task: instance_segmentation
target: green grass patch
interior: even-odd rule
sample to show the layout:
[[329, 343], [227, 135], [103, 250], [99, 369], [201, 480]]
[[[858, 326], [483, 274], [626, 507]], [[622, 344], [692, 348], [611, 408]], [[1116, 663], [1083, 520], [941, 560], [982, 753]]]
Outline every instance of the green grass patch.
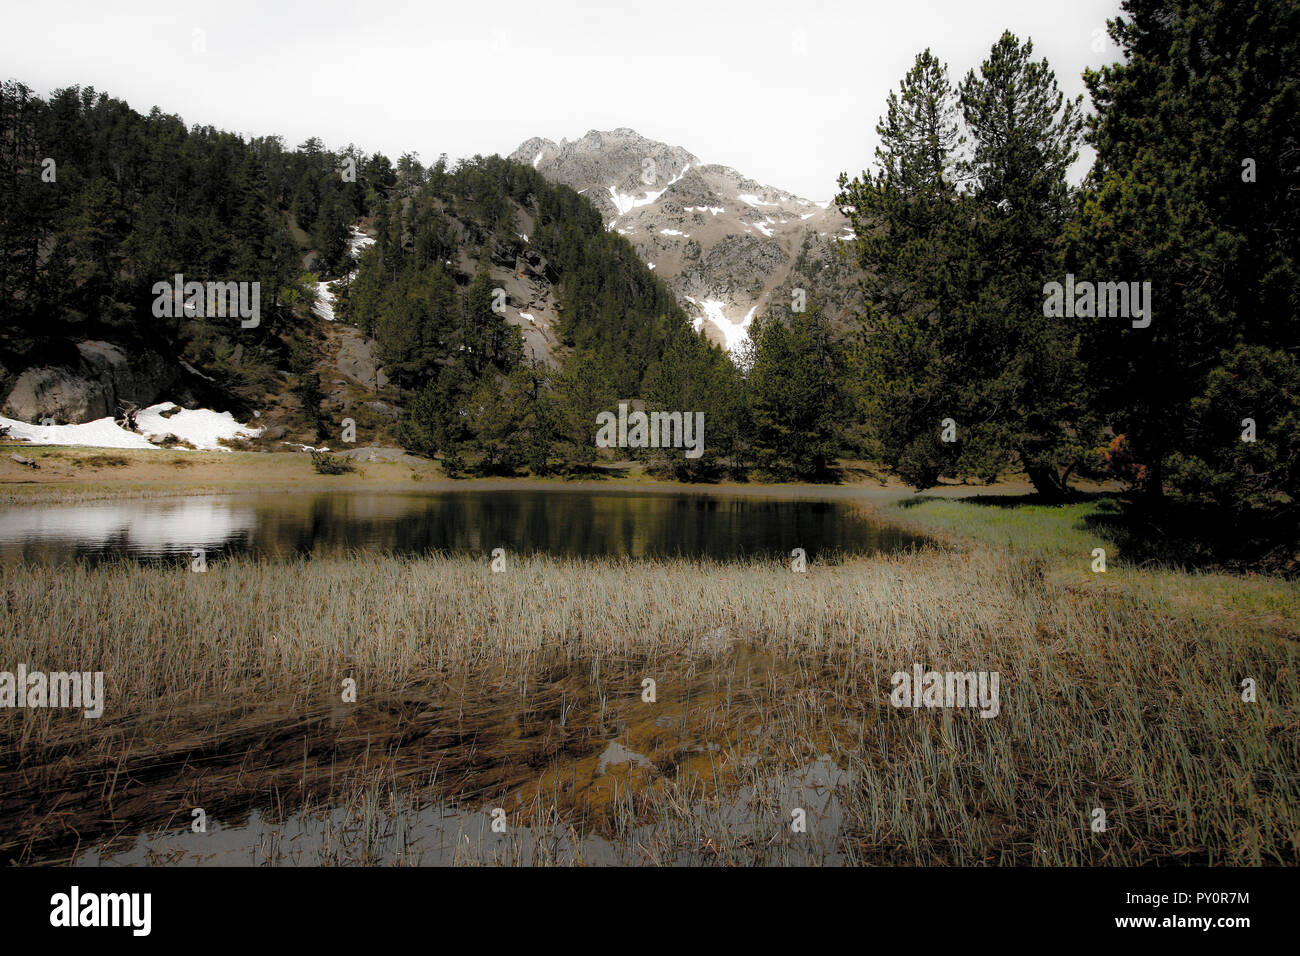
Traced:
[[918, 496], [887, 507], [884, 512], [890, 518], [925, 531], [1000, 547], [1054, 556], [1077, 555], [1090, 556], [1092, 548], [1106, 548], [1108, 565], [1120, 552], [1119, 544], [1109, 534], [1092, 529], [1089, 525], [1099, 519], [1117, 514], [1117, 506], [1113, 499], [1104, 497], [1058, 505], [1029, 504], [1018, 498], [989, 496], [975, 499], [953, 499]]

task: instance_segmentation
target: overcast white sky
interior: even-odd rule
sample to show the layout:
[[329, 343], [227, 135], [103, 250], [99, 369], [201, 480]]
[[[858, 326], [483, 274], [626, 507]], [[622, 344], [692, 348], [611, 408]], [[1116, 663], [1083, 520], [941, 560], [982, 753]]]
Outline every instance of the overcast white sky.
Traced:
[[706, 161], [727, 164], [755, 179], [818, 200], [831, 197], [839, 171], [857, 172], [870, 164], [875, 144], [874, 128], [889, 90], [895, 88], [918, 51], [929, 45], [958, 79], [979, 63], [1004, 28], [1034, 40], [1036, 55], [1047, 56], [1067, 94], [1084, 93], [1081, 70], [1117, 59], [1113, 44], [1095, 52], [1095, 32], [1119, 12], [1119, 0], [688, 0], [471, 0], [459, 2], [196, 0], [116, 3], [111, 0], [42, 0], [5, 6], [0, 44], [0, 76], [23, 81], [41, 94], [72, 84], [95, 86], [146, 113], [153, 105], [199, 123], [252, 135], [281, 134], [291, 147], [316, 134], [332, 149], [353, 143], [367, 152], [418, 152], [427, 164], [444, 151], [452, 157], [509, 152], [530, 135], [575, 139], [589, 130], [631, 126], [646, 136], [682, 146]]

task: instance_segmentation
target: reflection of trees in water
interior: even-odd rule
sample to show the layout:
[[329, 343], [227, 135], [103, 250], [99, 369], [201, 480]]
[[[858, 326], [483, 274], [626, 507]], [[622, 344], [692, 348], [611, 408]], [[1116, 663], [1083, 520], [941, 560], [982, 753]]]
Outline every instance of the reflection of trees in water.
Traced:
[[409, 553], [444, 551], [485, 554], [499, 546], [514, 554], [538, 551], [565, 556], [618, 555], [633, 557], [688, 555], [733, 558], [748, 555], [787, 555], [792, 547], [804, 547], [808, 552], [896, 550], [915, 541], [910, 536], [872, 524], [860, 509], [834, 502], [691, 495], [652, 495], [535, 491], [480, 492], [470, 491], [416, 496], [372, 496], [342, 493], [298, 498], [292, 508], [269, 502], [252, 546], [257, 551], [336, 552], [354, 548]]
[[[562, 556], [704, 556], [726, 560], [746, 556], [786, 557], [793, 547], [803, 547], [811, 557], [828, 552], [893, 551], [915, 542], [912, 536], [873, 524], [863, 510], [849, 503], [685, 494], [536, 491], [469, 491], [410, 495], [339, 493], [270, 496], [227, 504], [257, 515], [218, 550], [262, 554], [332, 554], [356, 549], [418, 554], [436, 551], [487, 554], [497, 546], [515, 554], [539, 551]], [[45, 558], [62, 547], [65, 557], [89, 551], [69, 542], [25, 541], [19, 550]]]

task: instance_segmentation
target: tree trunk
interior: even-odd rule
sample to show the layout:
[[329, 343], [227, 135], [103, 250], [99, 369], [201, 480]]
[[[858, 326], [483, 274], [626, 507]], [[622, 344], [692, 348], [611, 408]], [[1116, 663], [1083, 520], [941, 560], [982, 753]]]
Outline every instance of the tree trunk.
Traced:
[[1026, 469], [1029, 478], [1037, 494], [1044, 499], [1050, 501], [1059, 501], [1064, 500], [1068, 493], [1068, 487], [1062, 479], [1056, 468], [1049, 466], [1031, 466]]
[[1163, 452], [1158, 449], [1156, 454], [1147, 470], [1143, 490], [1143, 495], [1148, 502], [1153, 505], [1158, 505], [1164, 503], [1163, 474]]

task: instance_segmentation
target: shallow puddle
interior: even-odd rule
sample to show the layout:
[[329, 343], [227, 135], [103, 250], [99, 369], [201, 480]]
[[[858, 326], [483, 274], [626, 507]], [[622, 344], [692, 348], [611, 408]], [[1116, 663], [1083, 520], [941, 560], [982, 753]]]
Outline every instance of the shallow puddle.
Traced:
[[[742, 645], [700, 670], [685, 662], [675, 674], [659, 662], [659, 698], [651, 704], [641, 698], [641, 667], [627, 663], [594, 676], [590, 664], [535, 669], [539, 677], [507, 689], [480, 679], [458, 679], [369, 706], [342, 707], [335, 702], [303, 713], [272, 704], [233, 714], [206, 708], [154, 730], [146, 719], [111, 729], [117, 748], [56, 748], [19, 766], [0, 767], [0, 850], [15, 858], [51, 862], [280, 864], [361, 863], [700, 863], [702, 854], [723, 861], [795, 857], [804, 862], [836, 862], [842, 774], [829, 755], [809, 762], [831, 739], [812, 722], [797, 728], [772, 718], [778, 704], [807, 699], [812, 672], [794, 671], [788, 663]], [[193, 808], [205, 809], [208, 833], [190, 832]], [[508, 832], [493, 831], [490, 810], [502, 809]], [[807, 831], [799, 833], [791, 813], [802, 809]], [[838, 706], [824, 713], [839, 721], [845, 712]]]
[[[394, 804], [391, 794], [349, 806], [294, 813], [279, 822], [255, 809], [239, 824], [208, 818], [205, 833], [185, 828], [116, 839], [111, 847], [89, 849], [73, 858], [76, 866], [308, 866], [353, 864], [431, 866], [474, 865], [625, 865], [651, 862], [660, 865], [695, 865], [712, 860], [731, 863], [781, 862], [805, 865], [839, 865], [844, 861], [836, 845], [843, 814], [835, 790], [845, 775], [827, 755], [783, 776], [773, 793], [760, 794], [748, 786], [722, 805], [699, 802], [682, 819], [662, 820], [633, 827], [618, 841], [593, 833], [579, 834], [573, 825], [495, 827], [492, 809], [472, 810], [441, 804], [417, 809]], [[767, 807], [773, 800], [782, 807], [803, 809], [807, 830], [796, 833], [790, 819], [773, 818]], [[612, 742], [604, 758], [612, 762], [637, 762], [645, 759]]]

